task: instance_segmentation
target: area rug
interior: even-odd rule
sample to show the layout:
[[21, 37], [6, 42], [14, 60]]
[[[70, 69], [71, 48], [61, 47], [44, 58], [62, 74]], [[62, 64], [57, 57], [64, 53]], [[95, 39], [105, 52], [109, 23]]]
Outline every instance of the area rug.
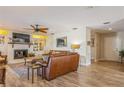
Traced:
[[[17, 76], [19, 76], [20, 79], [27, 79], [27, 74], [28, 76], [27, 71], [27, 67], [28, 66], [24, 65], [24, 63], [18, 63], [14, 64], [11, 64], [9, 65], [11, 69], [15, 72]], [[35, 77], [37, 74], [37, 70], [34, 70]], [[31, 72], [31, 68], [30, 70], [29, 74], [30, 72], [30, 78], [32, 74]], [[42, 72], [41, 70], [40, 74]]]
[[20, 78], [24, 78], [27, 77], [27, 66], [24, 65], [24, 63], [18, 63], [16, 64], [12, 64], [8, 65], [11, 67], [9, 68], [13, 68], [12, 69]]

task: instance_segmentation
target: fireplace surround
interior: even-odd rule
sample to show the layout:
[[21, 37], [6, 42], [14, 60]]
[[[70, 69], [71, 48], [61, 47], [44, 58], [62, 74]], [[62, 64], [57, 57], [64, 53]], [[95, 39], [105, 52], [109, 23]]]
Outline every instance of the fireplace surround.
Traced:
[[14, 52], [14, 59], [20, 59], [26, 57], [27, 57], [28, 53], [28, 49], [15, 49]]

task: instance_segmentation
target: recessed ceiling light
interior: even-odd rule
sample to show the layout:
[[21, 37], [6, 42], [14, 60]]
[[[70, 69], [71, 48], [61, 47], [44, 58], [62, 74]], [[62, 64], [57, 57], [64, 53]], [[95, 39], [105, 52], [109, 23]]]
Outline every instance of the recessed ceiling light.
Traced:
[[51, 35], [54, 35], [54, 33], [51, 33]]
[[102, 24], [110, 24], [110, 22], [105, 22]]
[[77, 30], [79, 28], [74, 27], [76, 28], [72, 28], [73, 30]]
[[89, 6], [86, 8], [90, 9], [95, 7], [94, 6]]

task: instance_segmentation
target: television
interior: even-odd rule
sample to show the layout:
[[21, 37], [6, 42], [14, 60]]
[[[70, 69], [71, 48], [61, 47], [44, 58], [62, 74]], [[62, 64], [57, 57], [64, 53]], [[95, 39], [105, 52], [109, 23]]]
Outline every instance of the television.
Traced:
[[29, 43], [30, 41], [30, 35], [26, 34], [18, 33], [13, 33], [13, 42], [18, 43]]

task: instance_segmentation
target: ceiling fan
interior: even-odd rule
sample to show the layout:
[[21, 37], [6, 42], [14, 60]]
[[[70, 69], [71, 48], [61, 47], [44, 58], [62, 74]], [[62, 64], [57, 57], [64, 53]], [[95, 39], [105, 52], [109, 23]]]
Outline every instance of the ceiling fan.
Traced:
[[37, 24], [35, 25], [30, 25], [31, 28], [25, 28], [23, 29], [29, 30], [33, 30], [34, 32], [38, 32], [47, 33], [48, 28], [44, 27], [41, 26], [43, 25], [39, 25]]

